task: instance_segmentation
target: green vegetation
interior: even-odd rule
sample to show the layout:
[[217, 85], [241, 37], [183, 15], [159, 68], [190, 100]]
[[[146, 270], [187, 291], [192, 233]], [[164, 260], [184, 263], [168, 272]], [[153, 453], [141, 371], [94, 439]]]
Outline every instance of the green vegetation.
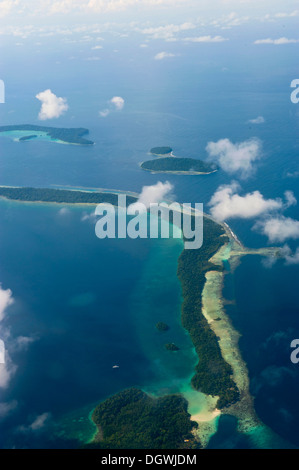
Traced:
[[173, 149], [171, 147], [167, 147], [167, 146], [165, 147], [155, 147], [150, 150], [150, 154], [151, 153], [155, 155], [166, 155], [171, 153]]
[[162, 332], [165, 332], [169, 330], [169, 326], [166, 323], [162, 322], [158, 322], [156, 325], [156, 329]]
[[[185, 399], [177, 395], [171, 395], [159, 398], [152, 398], [140, 390], [132, 388], [119, 393], [109, 398], [94, 409], [92, 417], [99, 430], [98, 435], [93, 443], [86, 446], [87, 448], [110, 449], [164, 449], [189, 448], [195, 443], [191, 432], [193, 428], [197, 427], [197, 423], [191, 421], [187, 409], [188, 405]], [[190, 441], [185, 444], [185, 440]]]
[[188, 158], [167, 157], [165, 158], [161, 158], [154, 160], [150, 160], [142, 163], [141, 168], [148, 171], [163, 172], [185, 172], [210, 173], [216, 170], [215, 165], [199, 160]]
[[173, 343], [169, 343], [165, 344], [165, 346], [166, 350], [171, 351], [178, 351], [180, 348]]
[[205, 274], [211, 270], [223, 270], [223, 268], [212, 264], [209, 260], [220, 248], [228, 240], [223, 229], [220, 225], [205, 217], [204, 222], [204, 245], [198, 250], [184, 250], [179, 258], [178, 271], [178, 276], [181, 282], [183, 294], [182, 319], [182, 323], [184, 327], [189, 333], [196, 350], [199, 359], [194, 377], [192, 379], [192, 384], [194, 388], [212, 396], [219, 396], [217, 407], [221, 409], [237, 401], [239, 397], [239, 392], [232, 378], [232, 370], [230, 365], [223, 359], [219, 345], [216, 336], [210, 327], [202, 312], [202, 293], [205, 282]]
[[[70, 204], [78, 204], [82, 203], [87, 204], [109, 203], [115, 205], [118, 203], [118, 197], [116, 194], [108, 193], [92, 192], [73, 190], [65, 190], [57, 189], [21, 187], [0, 187], [0, 196], [9, 199], [27, 202], [52, 202]], [[127, 206], [137, 201], [136, 198], [127, 195]]]
[[[0, 126], [0, 132], [17, 131], [27, 131], [31, 133], [34, 132], [46, 132], [53, 140], [55, 139], [60, 140], [64, 142], [72, 144], [88, 145], [92, 145], [95, 143], [82, 137], [89, 133], [88, 129], [82, 128], [68, 128], [70, 129], [62, 128], [58, 128], [30, 125], [24, 125]], [[19, 140], [27, 140], [22, 138]]]

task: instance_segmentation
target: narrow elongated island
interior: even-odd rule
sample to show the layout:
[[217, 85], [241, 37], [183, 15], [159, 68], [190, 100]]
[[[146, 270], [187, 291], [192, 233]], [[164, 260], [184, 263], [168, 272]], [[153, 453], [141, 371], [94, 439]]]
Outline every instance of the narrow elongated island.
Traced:
[[39, 126], [28, 124], [18, 125], [0, 126], [0, 136], [5, 136], [21, 142], [32, 140], [46, 140], [58, 143], [72, 144], [77, 145], [93, 145], [94, 142], [83, 137], [89, 133], [88, 129], [82, 128], [59, 128]]
[[150, 160], [142, 163], [141, 165], [141, 169], [155, 173], [163, 173], [186, 174], [191, 174], [197, 175], [210, 174], [217, 171], [216, 165], [205, 162], [201, 160], [190, 158], [181, 158], [172, 156], [172, 157], [159, 158], [154, 160]]

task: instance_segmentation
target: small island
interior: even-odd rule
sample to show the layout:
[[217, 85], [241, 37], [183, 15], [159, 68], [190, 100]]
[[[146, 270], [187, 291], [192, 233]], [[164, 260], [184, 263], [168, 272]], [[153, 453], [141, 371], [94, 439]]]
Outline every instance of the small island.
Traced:
[[180, 348], [176, 345], [173, 343], [169, 343], [165, 344], [165, 349], [169, 351], [178, 351]]
[[0, 136], [3, 135], [9, 137], [15, 137], [19, 141], [24, 141], [34, 139], [42, 138], [51, 141], [59, 143], [63, 143], [79, 145], [93, 145], [94, 142], [83, 137], [89, 133], [88, 129], [82, 128], [59, 128], [40, 126], [33, 125], [29, 124], [19, 125], [0, 126]]
[[139, 389], [132, 388], [116, 394], [97, 406], [93, 412], [92, 419], [97, 426], [98, 432], [93, 442], [84, 447], [92, 449], [181, 449], [192, 448], [195, 444], [195, 440], [191, 430], [197, 428], [197, 423], [192, 421], [188, 409], [188, 403], [184, 398], [178, 395], [170, 395], [154, 399]]
[[173, 149], [170, 147], [167, 146], [163, 147], [155, 147], [150, 150], [150, 153], [154, 155], [166, 155], [171, 154], [171, 153]]
[[172, 156], [172, 157], [159, 158], [155, 160], [150, 160], [142, 163], [140, 167], [144, 170], [149, 171], [156, 173], [164, 173], [187, 174], [210, 174], [217, 171], [217, 167], [213, 164], [196, 159], [190, 158], [181, 158]]
[[158, 322], [156, 325], [156, 329], [161, 332], [165, 332], [169, 330], [169, 326], [166, 323], [162, 322]]
[[[77, 190], [70, 190], [46, 188], [16, 187], [0, 186], [0, 197], [12, 200], [26, 202], [41, 202], [48, 203], [71, 204], [91, 204], [89, 205], [104, 203], [109, 203], [113, 205], [118, 205], [118, 195], [113, 193]], [[137, 198], [128, 195], [126, 201], [127, 205], [129, 205], [136, 202]]]

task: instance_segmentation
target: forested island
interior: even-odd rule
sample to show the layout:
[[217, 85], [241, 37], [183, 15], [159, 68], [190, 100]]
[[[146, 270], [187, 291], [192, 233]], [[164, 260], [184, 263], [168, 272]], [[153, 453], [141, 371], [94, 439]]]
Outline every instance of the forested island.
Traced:
[[155, 399], [138, 389], [132, 388], [121, 392], [109, 398], [95, 408], [92, 418], [98, 429], [98, 434], [94, 441], [85, 447], [99, 449], [164, 449], [191, 448], [194, 444], [194, 437], [191, 432], [193, 428], [197, 428], [197, 423], [191, 421], [190, 416], [187, 410], [188, 404], [184, 398], [178, 395], [170, 395]]
[[89, 133], [89, 130], [84, 128], [59, 128], [40, 126], [33, 125], [29, 124], [21, 125], [0, 126], [0, 136], [2, 132], [23, 131], [28, 131], [28, 136], [24, 136], [19, 139], [20, 141], [29, 140], [38, 137], [35, 133], [38, 132], [43, 132], [47, 134], [50, 138], [54, 140], [58, 140], [68, 144], [87, 145], [93, 145], [94, 142], [83, 137]]
[[167, 147], [155, 147], [150, 150], [150, 153], [154, 155], [166, 155], [171, 153], [173, 149], [171, 147], [165, 146]]
[[196, 159], [190, 158], [168, 157], [160, 158], [153, 160], [146, 161], [141, 164], [141, 169], [153, 172], [178, 173], [203, 174], [208, 174], [216, 171], [217, 169], [215, 165]]
[[221, 409], [235, 403], [239, 398], [239, 391], [232, 377], [233, 372], [231, 366], [223, 359], [217, 337], [210, 327], [202, 312], [202, 292], [206, 281], [205, 274], [209, 271], [223, 270], [223, 267], [212, 264], [209, 260], [223, 245], [229, 241], [222, 226], [205, 216], [203, 227], [204, 232], [203, 234], [204, 244], [199, 250], [183, 250], [178, 263], [178, 276], [181, 282], [183, 295], [182, 318], [182, 325], [189, 333], [196, 350], [199, 361], [196, 367], [195, 374], [192, 379], [192, 385], [195, 389], [212, 396], [219, 396], [216, 408]]
[[[54, 189], [44, 188], [20, 187], [0, 187], [0, 196], [8, 199], [27, 202], [63, 203], [68, 204], [92, 204], [109, 203], [113, 205], [118, 205], [118, 194], [75, 190]], [[128, 195], [126, 199], [128, 205], [135, 203], [137, 198]]]

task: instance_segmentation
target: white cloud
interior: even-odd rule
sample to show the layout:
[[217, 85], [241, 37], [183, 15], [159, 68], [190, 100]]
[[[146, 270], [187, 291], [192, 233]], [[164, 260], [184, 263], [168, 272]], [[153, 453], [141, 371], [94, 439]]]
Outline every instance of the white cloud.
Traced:
[[115, 111], [120, 111], [124, 108], [125, 102], [125, 101], [122, 97], [118, 96], [114, 96], [108, 103], [109, 104], [109, 108], [106, 108], [100, 111], [99, 110], [99, 115], [104, 118], [108, 116], [112, 111], [117, 110]]
[[286, 201], [285, 208], [286, 208], [297, 205], [297, 200], [292, 191], [287, 190], [284, 194], [286, 199]]
[[223, 170], [231, 174], [239, 172], [242, 178], [245, 178], [249, 176], [253, 173], [254, 169], [253, 163], [262, 157], [261, 151], [262, 147], [260, 140], [255, 138], [239, 143], [234, 144], [228, 139], [222, 139], [217, 142], [209, 142], [206, 148], [210, 160], [216, 161]]
[[292, 251], [288, 245], [286, 245], [281, 249], [281, 253], [282, 255], [285, 259], [287, 265], [295, 265], [299, 264], [299, 246], [293, 254]]
[[192, 23], [184, 22], [186, 23], [178, 24], [180, 25], [169, 24], [164, 26], [154, 27], [144, 28], [146, 29], [141, 29], [137, 28], [137, 31], [149, 36], [153, 39], [164, 39], [168, 41], [173, 39], [175, 34], [180, 32], [194, 29], [196, 26]]
[[105, 118], [106, 117], [110, 114], [110, 110], [106, 108], [106, 109], [103, 110], [99, 112], [99, 114], [100, 116]]
[[278, 216], [261, 221], [259, 221], [255, 224], [254, 229], [267, 236], [270, 242], [283, 242], [289, 239], [299, 239], [299, 221], [294, 219], [282, 216]]
[[271, 38], [256, 40], [254, 43], [254, 44], [259, 45], [264, 44], [281, 45], [290, 44], [299, 43], [299, 39], [289, 39], [285, 37], [282, 37], [278, 39], [271, 39]]
[[259, 191], [255, 191], [242, 196], [240, 196], [237, 192], [241, 187], [235, 182], [229, 185], [220, 186], [211, 199], [209, 203], [211, 215], [217, 220], [222, 221], [232, 218], [242, 218], [247, 219], [252, 218], [266, 214], [272, 211], [276, 211], [283, 208], [283, 201], [280, 199], [265, 199]]
[[98, 50], [103, 49], [103, 46], [99, 45], [97, 45], [91, 48], [93, 50]]
[[[10, 357], [8, 353], [5, 349], [5, 344], [1, 341], [1, 356], [5, 359], [5, 363], [0, 363], [0, 388], [7, 388], [8, 385], [17, 368], [12, 362]], [[14, 301], [12, 297], [12, 293], [10, 289], [3, 290], [0, 283], [0, 323], [4, 319], [6, 312], [7, 308], [12, 305]], [[0, 333], [3, 339], [3, 334], [7, 335], [6, 332], [0, 329]], [[4, 351], [2, 350], [4, 347]]]
[[19, 351], [27, 350], [30, 344], [32, 344], [35, 340], [35, 338], [31, 337], [20, 336], [16, 338], [15, 343], [15, 348]]
[[184, 41], [198, 43], [218, 43], [227, 41], [228, 39], [218, 35], [219, 36], [214, 36], [206, 35], [208, 36], [192, 37], [184, 38]]
[[295, 17], [299, 15], [299, 10], [296, 10], [290, 13], [277, 13], [273, 16], [276, 18], [290, 18]]
[[38, 116], [40, 120], [44, 120], [56, 118], [60, 117], [62, 114], [68, 110], [67, 100], [64, 98], [58, 97], [49, 89], [44, 91], [37, 94], [36, 97], [42, 104], [40, 112]]
[[67, 216], [71, 214], [71, 212], [69, 208], [68, 207], [64, 207], [62, 208], [58, 211], [58, 215], [64, 217], [62, 216]]
[[116, 110], [118, 110], [119, 111], [123, 109], [125, 102], [125, 101], [122, 97], [118, 96], [114, 96], [110, 101], [111, 104], [115, 106]]
[[265, 123], [265, 118], [263, 116], [259, 116], [256, 118], [248, 120], [248, 123], [255, 124], [261, 124]]
[[19, 0], [4, 0], [0, 2], [0, 18], [3, 17], [7, 16], [19, 3]]
[[81, 217], [81, 222], [85, 222], [96, 223], [97, 217], [95, 213], [94, 212], [90, 213], [84, 212]]
[[140, 195], [137, 202], [130, 205], [127, 210], [128, 214], [134, 215], [136, 210], [144, 211], [144, 205], [147, 210], [149, 208], [151, 203], [158, 203], [163, 201], [167, 195], [169, 196], [173, 189], [173, 185], [168, 182], [164, 182], [166, 183], [159, 182], [155, 185], [149, 186], [144, 186]]
[[162, 60], [166, 58], [167, 58], [175, 57], [175, 54], [167, 52], [161, 52], [157, 54], [156, 54], [154, 58], [156, 60]]

